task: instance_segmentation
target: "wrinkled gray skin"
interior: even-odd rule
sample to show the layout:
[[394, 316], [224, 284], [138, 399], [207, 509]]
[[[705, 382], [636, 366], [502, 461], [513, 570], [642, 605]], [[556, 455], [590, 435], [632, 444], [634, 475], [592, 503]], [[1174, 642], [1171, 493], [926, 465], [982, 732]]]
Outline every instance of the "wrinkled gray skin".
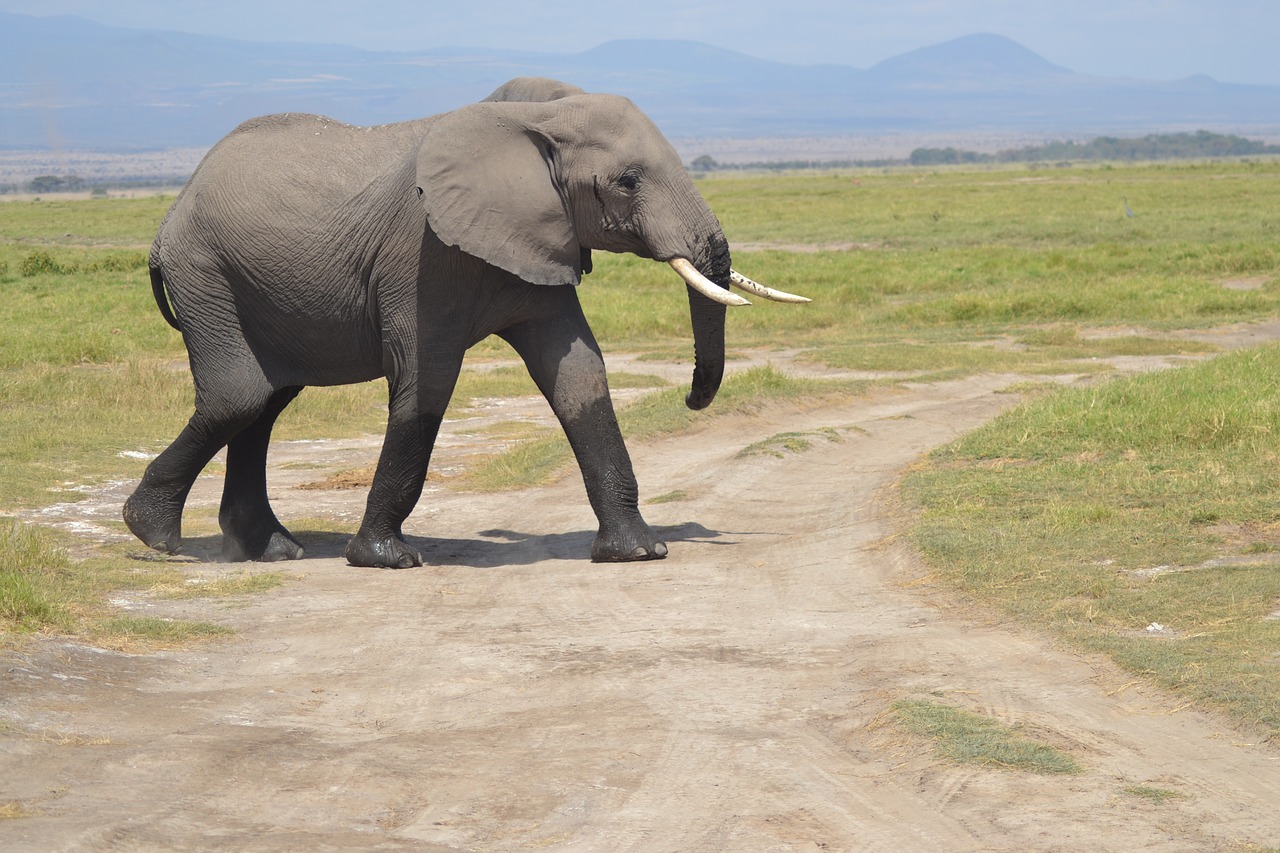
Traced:
[[[621, 97], [586, 93], [556, 81], [524, 79], [505, 84], [488, 101], [416, 121], [365, 129], [313, 115], [273, 115], [245, 122], [208, 154], [163, 221], [149, 256], [153, 286], [162, 314], [184, 335], [196, 389], [196, 411], [181, 434], [148, 468], [123, 510], [129, 529], [149, 546], [172, 554], [180, 548], [182, 507], [195, 478], [217, 450], [228, 446], [226, 478], [219, 517], [226, 561], [301, 558], [303, 549], [277, 519], [268, 502], [264, 466], [274, 420], [305, 385], [338, 385], [386, 376], [390, 392], [387, 432], [362, 523], [345, 552], [353, 566], [420, 566], [422, 556], [404, 541], [401, 526], [420, 496], [434, 441], [468, 347], [495, 333], [513, 345], [565, 428], [600, 526], [591, 552], [597, 562], [662, 558], [667, 549], [639, 514], [637, 485], [610, 401], [602, 355], [579, 306], [576, 288], [595, 248], [660, 260], [685, 257], [713, 282], [728, 288], [731, 258], [721, 228], [688, 177], [674, 149], [635, 106]], [[724, 307], [687, 288], [697, 358], [687, 404], [698, 410], [712, 402], [721, 381], [724, 357]]]

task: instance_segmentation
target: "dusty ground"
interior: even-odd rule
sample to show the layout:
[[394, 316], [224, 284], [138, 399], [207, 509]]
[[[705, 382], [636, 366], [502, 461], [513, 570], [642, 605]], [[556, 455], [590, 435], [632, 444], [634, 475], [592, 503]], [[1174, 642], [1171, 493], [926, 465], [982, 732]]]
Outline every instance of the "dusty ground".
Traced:
[[[632, 449], [644, 496], [684, 490], [688, 498], [644, 507], [671, 547], [665, 561], [614, 566], [586, 560], [595, 525], [578, 479], [520, 492], [476, 496], [432, 487], [408, 524], [431, 565], [408, 571], [353, 569], [339, 558], [364, 492], [313, 492], [290, 487], [374, 458], [378, 441], [287, 443], [273, 453], [273, 489], [281, 517], [332, 517], [322, 532], [299, 530], [309, 557], [289, 567], [298, 579], [275, 591], [232, 603], [121, 601], [132, 611], [210, 619], [237, 629], [237, 639], [184, 651], [132, 657], [59, 640], [32, 644], [0, 661], [0, 801], [19, 801], [30, 816], [0, 822], [0, 850], [341, 850], [790, 851], [841, 850], [1228, 850], [1280, 843], [1280, 753], [1095, 659], [968, 611], [939, 605], [914, 554], [897, 536], [892, 484], [906, 464], [1017, 402], [999, 391], [1016, 378], [987, 376], [890, 392], [829, 408], [720, 421], [704, 431]], [[1049, 777], [945, 764], [885, 723], [885, 711], [898, 697], [940, 697], [1019, 726], [1071, 752], [1087, 769], [1077, 776]], [[118, 484], [44, 518], [95, 534], [95, 513], [114, 518], [130, 484]], [[841, 440], [817, 439], [807, 453], [737, 458], [742, 447], [781, 432], [835, 428]], [[1178, 791], [1183, 797], [1159, 804], [1124, 792], [1139, 784]], [[437, 454], [442, 466], [466, 456], [468, 439], [451, 436]], [[217, 506], [218, 480], [206, 477], [192, 498], [196, 506]], [[241, 568], [192, 563], [192, 577]], [[217, 548], [212, 536], [191, 543], [196, 554]]]

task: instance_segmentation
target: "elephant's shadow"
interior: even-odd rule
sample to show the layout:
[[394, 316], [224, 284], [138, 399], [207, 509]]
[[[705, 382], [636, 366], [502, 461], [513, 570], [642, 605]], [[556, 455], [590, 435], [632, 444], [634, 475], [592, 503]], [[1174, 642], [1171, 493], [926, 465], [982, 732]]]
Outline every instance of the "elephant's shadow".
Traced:
[[[478, 531], [472, 538], [437, 538], [406, 536], [405, 540], [422, 554], [426, 566], [462, 566], [476, 568], [494, 568], [517, 565], [531, 565], [550, 560], [588, 561], [595, 531], [579, 531], [551, 534], [534, 534], [502, 529]], [[309, 529], [293, 531], [307, 558], [343, 558], [351, 533]], [[733, 541], [716, 541], [730, 533], [708, 529], [695, 521], [677, 525], [655, 526], [654, 531], [667, 542], [701, 542], [706, 544], [729, 545]], [[182, 554], [207, 562], [217, 562], [221, 539], [218, 535], [184, 538]]]

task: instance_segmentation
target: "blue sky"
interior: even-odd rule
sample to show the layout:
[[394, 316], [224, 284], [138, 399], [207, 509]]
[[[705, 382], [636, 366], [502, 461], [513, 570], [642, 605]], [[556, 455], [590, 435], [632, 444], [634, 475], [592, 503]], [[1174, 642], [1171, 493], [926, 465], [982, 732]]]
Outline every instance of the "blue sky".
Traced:
[[35, 15], [72, 14], [110, 25], [156, 28], [249, 39], [339, 43], [380, 50], [413, 50], [449, 46], [503, 48], [572, 53], [618, 38], [689, 38], [766, 59], [799, 64], [838, 63], [864, 68], [890, 56], [964, 35], [987, 32], [1008, 36], [1057, 64], [1088, 74], [1165, 81], [1202, 73], [1226, 82], [1280, 85], [1280, 63], [1275, 58], [1280, 35], [1280, 3], [1275, 0], [893, 0], [681, 1], [663, 0], [557, 0], [539, 4], [507, 0], [63, 0], [0, 0], [0, 10]]

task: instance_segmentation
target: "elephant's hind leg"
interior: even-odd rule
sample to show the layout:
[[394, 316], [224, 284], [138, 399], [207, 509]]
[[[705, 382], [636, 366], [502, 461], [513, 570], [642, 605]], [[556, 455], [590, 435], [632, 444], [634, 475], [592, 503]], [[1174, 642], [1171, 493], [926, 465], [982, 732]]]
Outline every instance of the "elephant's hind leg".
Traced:
[[194, 417], [175, 441], [148, 466], [140, 483], [123, 505], [123, 518], [130, 531], [148, 547], [169, 554], [177, 554], [181, 545], [181, 518], [186, 499], [196, 476], [220, 446], [206, 436], [206, 431]]
[[177, 553], [181, 545], [181, 516], [187, 497], [196, 478], [215, 453], [262, 414], [272, 394], [270, 387], [255, 384], [249, 387], [240, 386], [233, 393], [229, 389], [213, 398], [208, 394], [198, 395], [196, 411], [175, 441], [148, 466], [137, 488], [124, 504], [123, 517], [131, 532], [151, 548], [170, 554]]
[[196, 477], [213, 456], [243, 426], [244, 421], [229, 423], [212, 420], [198, 409], [176, 440], [148, 466], [139, 485], [124, 504], [123, 517], [131, 532], [149, 547], [170, 554], [178, 553], [181, 545], [181, 516], [188, 495]]
[[271, 431], [278, 416], [302, 389], [298, 387], [287, 387], [275, 392], [258, 418], [229, 441], [227, 455], [227, 469], [219, 515], [219, 521], [223, 534], [221, 557], [226, 562], [257, 561], [269, 562], [302, 558], [303, 548], [278, 520], [270, 506], [266, 484], [266, 461]]

